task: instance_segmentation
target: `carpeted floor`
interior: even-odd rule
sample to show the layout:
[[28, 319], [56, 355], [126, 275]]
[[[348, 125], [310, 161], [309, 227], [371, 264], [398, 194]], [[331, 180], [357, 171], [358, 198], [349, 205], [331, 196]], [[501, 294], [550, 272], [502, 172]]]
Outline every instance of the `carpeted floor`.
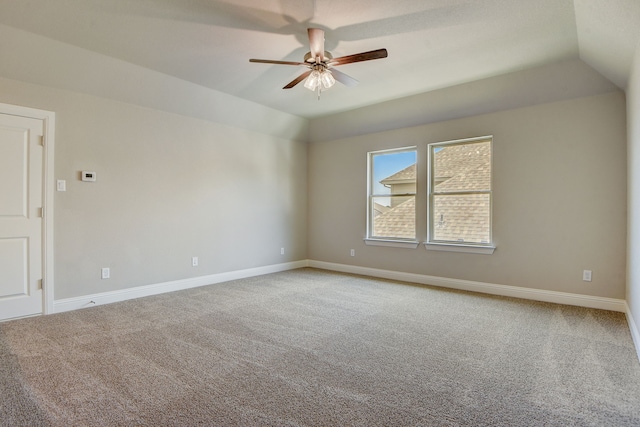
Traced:
[[310, 269], [301, 269], [60, 314], [0, 323], [0, 426], [189, 426], [193, 425], [354, 426], [640, 426], [640, 369], [624, 314], [459, 292]]

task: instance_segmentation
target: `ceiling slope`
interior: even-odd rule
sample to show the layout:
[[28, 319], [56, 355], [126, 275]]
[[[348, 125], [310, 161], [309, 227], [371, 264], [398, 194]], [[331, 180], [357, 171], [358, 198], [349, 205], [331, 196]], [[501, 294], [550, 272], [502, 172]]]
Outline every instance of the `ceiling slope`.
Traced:
[[632, 62], [637, 44], [640, 40], [640, 1], [633, 0], [598, 1], [586, 0], [574, 0], [579, 44], [580, 58], [587, 63], [622, 89], [626, 88]]
[[316, 118], [310, 121], [309, 141], [314, 142], [327, 141], [384, 131], [421, 125], [534, 105], [608, 93], [616, 91], [616, 86], [580, 59], [574, 59], [515, 72], [385, 102], [349, 111]]
[[[582, 59], [620, 87], [624, 87], [640, 26], [637, 0], [614, 0], [595, 2], [591, 0], [404, 0], [400, 2], [380, 0], [68, 0], [22, 0], [0, 2], [0, 24], [12, 27], [126, 62], [294, 115], [310, 118], [318, 117], [567, 60]], [[287, 91], [281, 88], [301, 72], [298, 67], [248, 63], [250, 57], [300, 62], [308, 49], [307, 27], [320, 27], [326, 31], [325, 46], [335, 57], [382, 48], [388, 48], [389, 57], [382, 60], [345, 65], [339, 69], [360, 81], [358, 86], [349, 88], [339, 84], [323, 93], [320, 100], [301, 85]], [[112, 78], [105, 72], [104, 79]]]

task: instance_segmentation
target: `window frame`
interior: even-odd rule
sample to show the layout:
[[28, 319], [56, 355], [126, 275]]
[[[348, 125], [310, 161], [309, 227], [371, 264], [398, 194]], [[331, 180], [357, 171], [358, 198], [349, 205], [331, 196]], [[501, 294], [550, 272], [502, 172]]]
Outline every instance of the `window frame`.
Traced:
[[[493, 253], [495, 249], [495, 244], [493, 238], [493, 135], [486, 136], [453, 140], [431, 143], [427, 144], [427, 162], [428, 166], [427, 181], [427, 239], [424, 243], [426, 249], [433, 250], [489, 254]], [[440, 194], [455, 194], [459, 195], [482, 194], [487, 194], [489, 197], [489, 242], [485, 243], [479, 242], [460, 242], [434, 239], [434, 197]], [[435, 192], [435, 149], [442, 147], [447, 147], [459, 145], [467, 145], [477, 143], [489, 141], [491, 154], [490, 161], [490, 167], [491, 173], [489, 190]]]
[[[417, 237], [417, 209], [415, 213], [415, 234], [413, 238], [378, 236], [373, 236], [373, 204], [375, 199], [379, 197], [389, 197], [389, 194], [374, 194], [375, 182], [374, 178], [373, 161], [375, 156], [380, 155], [410, 152], [414, 152], [416, 156], [416, 172], [418, 165], [418, 146], [408, 146], [404, 147], [387, 149], [371, 151], [367, 152], [367, 201], [366, 230], [365, 244], [376, 246], [386, 246], [406, 248], [416, 248], [419, 244]], [[416, 190], [412, 193], [406, 193], [394, 195], [397, 197], [413, 197], [417, 203], [418, 191], [418, 180], [416, 175]]]

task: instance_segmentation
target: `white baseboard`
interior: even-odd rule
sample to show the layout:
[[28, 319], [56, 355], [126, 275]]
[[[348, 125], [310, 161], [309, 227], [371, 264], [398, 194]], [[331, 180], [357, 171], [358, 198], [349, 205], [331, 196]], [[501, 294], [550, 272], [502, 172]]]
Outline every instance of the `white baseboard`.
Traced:
[[[221, 273], [107, 292], [59, 300], [54, 300], [54, 313], [62, 312], [104, 304], [191, 288], [294, 269], [308, 267], [369, 276], [482, 293], [577, 306], [623, 312], [631, 320], [631, 315], [625, 300], [618, 299], [511, 286], [417, 274], [311, 260], [303, 260], [292, 262]], [[640, 337], [634, 322], [629, 320], [633, 328], [635, 347], [640, 347]]]
[[630, 330], [631, 335], [635, 346], [639, 361], [640, 361], [640, 332], [638, 329], [637, 324], [634, 319], [628, 304], [624, 304], [626, 305], [626, 315]]
[[308, 265], [311, 267], [335, 271], [383, 278], [454, 289], [511, 297], [547, 302], [622, 312], [628, 312], [626, 300], [561, 292], [494, 284], [409, 273], [325, 262], [310, 260]]
[[137, 287], [59, 300], [55, 300], [53, 304], [53, 312], [57, 313], [106, 304], [159, 294], [219, 283], [234, 280], [289, 270], [300, 268], [309, 266], [307, 260], [298, 261], [216, 274]]
[[369, 276], [468, 291], [540, 301], [622, 312], [626, 314], [632, 338], [640, 361], [640, 333], [625, 300], [527, 288], [447, 278], [333, 263], [310, 260], [292, 262], [210, 275], [149, 285], [53, 301], [53, 312], [57, 313], [122, 301], [213, 284], [250, 277], [307, 267]]

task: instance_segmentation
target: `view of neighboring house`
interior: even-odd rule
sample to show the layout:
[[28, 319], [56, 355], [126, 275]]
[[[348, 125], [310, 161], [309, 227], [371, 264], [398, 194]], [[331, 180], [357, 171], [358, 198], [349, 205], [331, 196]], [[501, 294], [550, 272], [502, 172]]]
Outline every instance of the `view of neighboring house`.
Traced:
[[[433, 194], [432, 231], [431, 241], [447, 241], [477, 243], [489, 243], [491, 239], [490, 232], [491, 148], [490, 140], [476, 143], [452, 145], [434, 149], [433, 172], [434, 189]], [[410, 196], [391, 197], [387, 210], [377, 209], [378, 213], [374, 218], [373, 228], [375, 236], [409, 239], [415, 239], [415, 196]], [[416, 193], [416, 164], [413, 164], [379, 182], [389, 188], [389, 195]]]
[[[389, 206], [376, 205], [375, 209], [379, 214], [374, 217], [373, 232], [375, 236], [382, 237], [390, 237], [408, 239], [415, 239], [415, 196], [400, 196], [389, 198]], [[415, 163], [379, 182], [391, 190], [388, 192], [392, 195], [415, 193], [416, 189], [416, 165]]]

